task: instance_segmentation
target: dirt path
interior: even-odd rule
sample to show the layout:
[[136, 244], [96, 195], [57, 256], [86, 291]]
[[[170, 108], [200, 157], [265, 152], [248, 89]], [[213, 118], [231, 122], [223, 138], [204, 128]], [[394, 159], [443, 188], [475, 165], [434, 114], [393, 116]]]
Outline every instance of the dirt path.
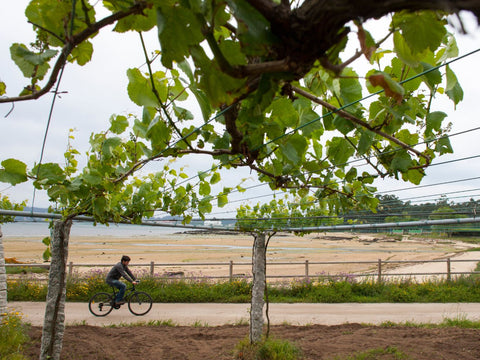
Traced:
[[[421, 323], [441, 323], [445, 318], [454, 319], [466, 319], [474, 321], [480, 321], [480, 303], [410, 303], [394, 304], [390, 303], [370, 304], [347, 303], [341, 304], [314, 304], [306, 303], [296, 304], [274, 303], [270, 305], [269, 316], [272, 324], [310, 325], [314, 324], [329, 325], [336, 325], [348, 323], [380, 324], [387, 321], [398, 323], [410, 322]], [[147, 315], [139, 317], [132, 315], [126, 306], [114, 311], [106, 317], [96, 317], [90, 314], [87, 303], [75, 303], [67, 302], [66, 307], [66, 323], [70, 325], [84, 324], [98, 326], [106, 326], [114, 324], [127, 324], [153, 321], [166, 322], [170, 321], [177, 325], [201, 325], [216, 326], [228, 324], [239, 324], [248, 322], [250, 304], [217, 304], [207, 303], [197, 304], [175, 303], [155, 303]], [[43, 325], [45, 304], [40, 302], [9, 302], [9, 308], [21, 313], [26, 321], [38, 326]]]

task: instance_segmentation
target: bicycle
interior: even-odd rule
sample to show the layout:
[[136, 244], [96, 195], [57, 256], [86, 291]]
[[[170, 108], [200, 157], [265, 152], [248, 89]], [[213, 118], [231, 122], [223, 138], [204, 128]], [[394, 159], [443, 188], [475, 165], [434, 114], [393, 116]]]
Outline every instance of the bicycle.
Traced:
[[[141, 291], [136, 291], [134, 283], [130, 288], [128, 288], [124, 297], [131, 313], [137, 316], [141, 316], [146, 314], [151, 310], [153, 301], [151, 297], [148, 293]], [[89, 301], [89, 309], [92, 314], [96, 316], [106, 316], [114, 309], [118, 309], [122, 306], [115, 304], [115, 300], [117, 293], [116, 288], [112, 286], [113, 291], [112, 293], [100, 292], [93, 295]]]

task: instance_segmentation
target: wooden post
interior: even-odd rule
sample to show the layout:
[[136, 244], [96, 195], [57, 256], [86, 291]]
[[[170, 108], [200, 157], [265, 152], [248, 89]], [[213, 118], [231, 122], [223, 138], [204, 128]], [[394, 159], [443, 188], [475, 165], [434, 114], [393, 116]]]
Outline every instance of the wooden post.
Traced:
[[69, 266], [68, 275], [71, 277], [73, 273], [73, 262], [69, 262]]
[[230, 260], [229, 267], [229, 276], [230, 282], [233, 281], [233, 260]]
[[447, 281], [450, 281], [451, 279], [451, 259], [449, 258], [447, 258]]
[[307, 282], [309, 279], [309, 260], [305, 260], [305, 278]]
[[153, 278], [154, 274], [154, 264], [153, 260], [150, 264], [150, 274]]
[[382, 263], [381, 259], [378, 259], [378, 282], [379, 284], [382, 280]]

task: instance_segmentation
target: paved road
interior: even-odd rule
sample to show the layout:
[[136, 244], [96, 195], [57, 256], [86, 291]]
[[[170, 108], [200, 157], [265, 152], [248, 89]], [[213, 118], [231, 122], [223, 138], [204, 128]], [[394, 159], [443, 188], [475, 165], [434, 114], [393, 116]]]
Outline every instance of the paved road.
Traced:
[[[417, 323], [441, 323], [445, 318], [454, 319], [466, 319], [476, 321], [480, 320], [480, 303], [464, 303], [392, 304], [388, 303], [374, 304], [359, 304], [355, 303], [335, 304], [276, 304], [270, 304], [270, 320], [272, 324], [278, 324], [287, 323], [293, 325], [319, 324], [330, 325], [346, 323], [362, 323], [377, 324], [387, 321], [399, 323], [409, 321]], [[155, 303], [152, 309], [147, 315], [139, 317], [132, 315], [125, 306], [103, 318], [99, 318], [90, 314], [87, 303], [66, 303], [66, 324], [85, 324], [99, 326], [115, 324], [170, 320], [176, 325], [188, 325], [199, 324], [213, 326], [225, 324], [232, 324], [245, 323], [249, 318], [249, 304], [215, 304]], [[45, 308], [45, 304], [40, 302], [9, 302], [9, 308], [22, 313], [25, 320], [34, 325], [42, 325]]]

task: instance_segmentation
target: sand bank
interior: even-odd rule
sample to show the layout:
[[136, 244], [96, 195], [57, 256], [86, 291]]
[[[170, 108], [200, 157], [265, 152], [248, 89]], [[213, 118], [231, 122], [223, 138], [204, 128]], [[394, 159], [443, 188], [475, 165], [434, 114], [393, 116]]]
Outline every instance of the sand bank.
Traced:
[[[308, 259], [310, 275], [325, 273], [344, 273], [363, 272], [375, 269], [375, 264], [361, 263], [366, 261], [371, 262], [391, 260], [425, 260], [440, 259], [456, 255], [472, 245], [462, 243], [407, 237], [390, 236], [379, 234], [330, 233], [313, 233], [301, 237], [284, 233], [279, 233], [270, 239], [267, 256], [269, 263], [284, 263], [280, 265], [271, 265], [268, 270], [268, 274], [285, 273], [287, 267], [289, 274], [304, 274], [306, 267], [302, 264]], [[131, 238], [123, 238], [103, 236], [75, 236], [70, 239], [69, 252], [69, 262], [76, 264], [114, 264], [124, 254], [128, 254], [132, 259], [132, 264], [179, 264], [175, 266], [159, 266], [154, 270], [159, 273], [165, 271], [183, 272], [187, 274], [216, 275], [228, 275], [228, 265], [196, 265], [200, 263], [248, 263], [251, 259], [253, 236], [244, 234], [214, 233], [199, 233], [179, 233], [154, 236], [150, 235]], [[45, 248], [39, 237], [10, 237], [4, 233], [5, 256], [15, 258], [19, 261], [29, 263], [43, 263], [42, 254]], [[235, 265], [235, 274], [239, 275], [251, 272], [249, 266]], [[349, 264], [313, 264], [316, 262], [357, 262]], [[301, 263], [293, 265], [285, 265], [292, 262]]]

